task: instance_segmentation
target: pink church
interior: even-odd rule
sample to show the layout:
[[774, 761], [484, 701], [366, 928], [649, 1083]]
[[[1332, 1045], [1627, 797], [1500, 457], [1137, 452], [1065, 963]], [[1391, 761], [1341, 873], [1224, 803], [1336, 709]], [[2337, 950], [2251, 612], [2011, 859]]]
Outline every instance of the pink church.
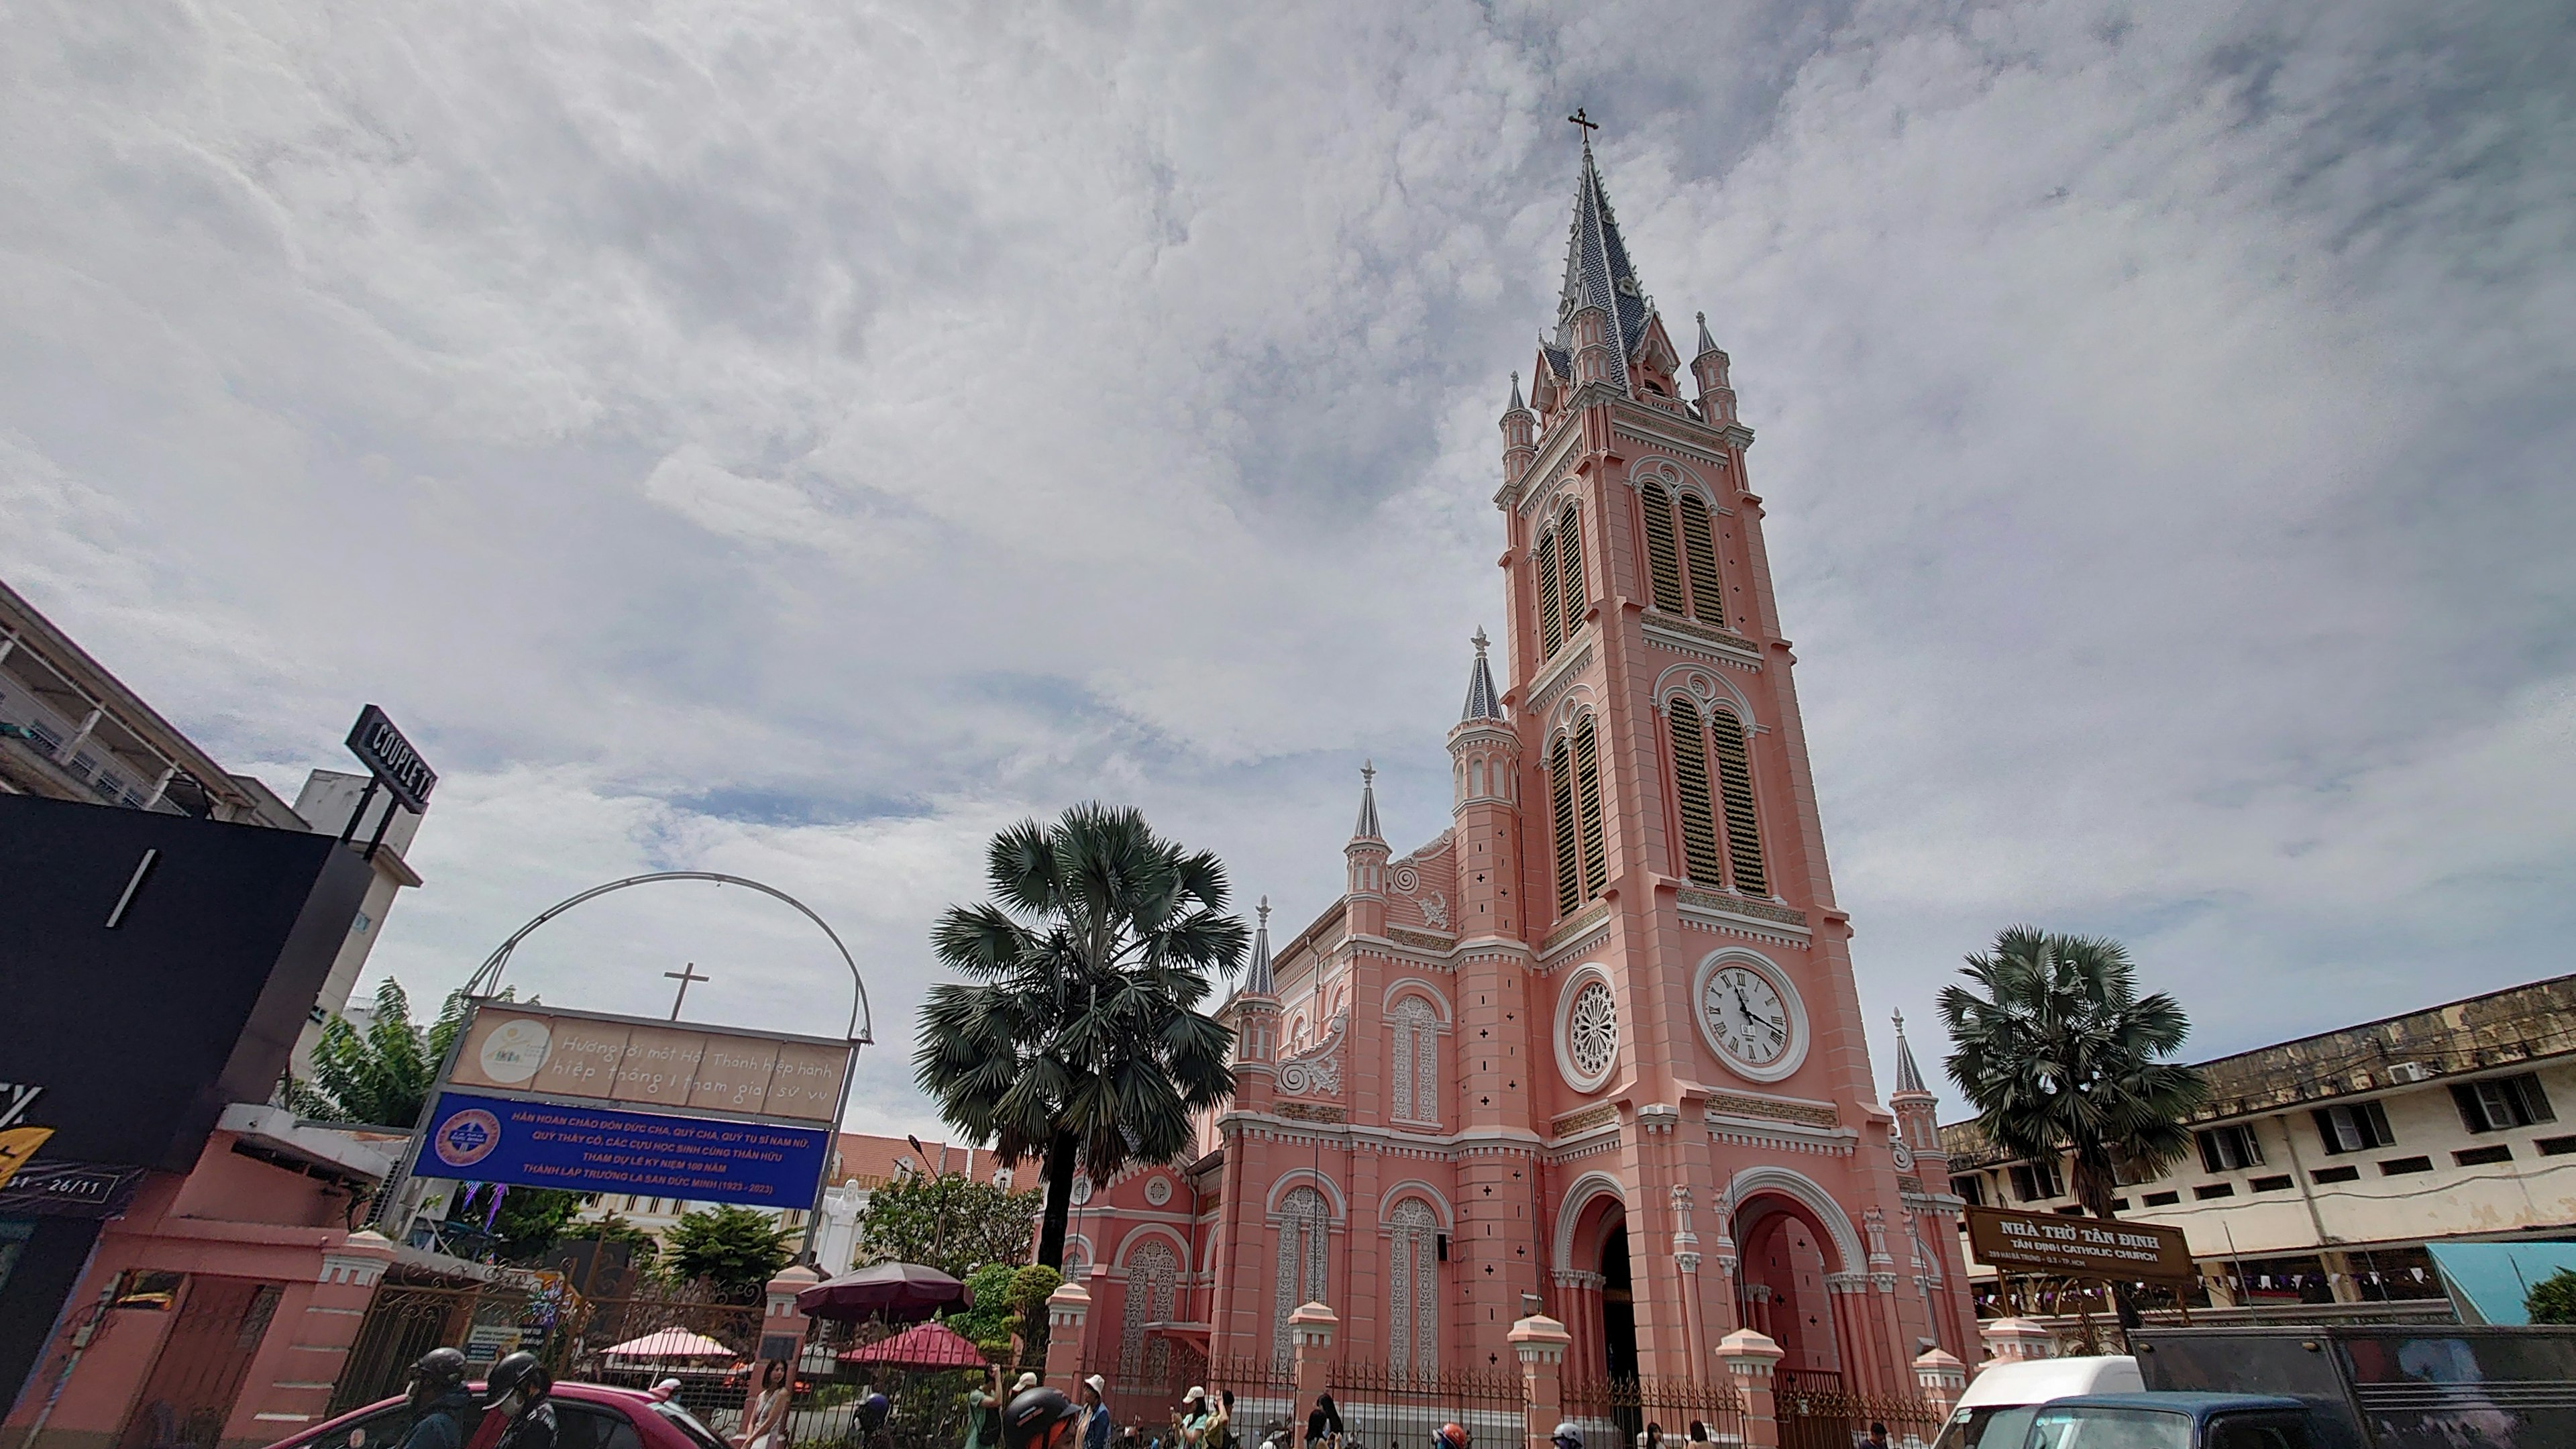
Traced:
[[1895, 1093], [1877, 1094], [1848, 951], [1849, 927], [1831, 886], [1793, 682], [1728, 367], [1701, 317], [1684, 399], [1682, 359], [1635, 273], [1586, 146], [1554, 333], [1501, 418], [1506, 678], [1499, 688], [1480, 632], [1462, 716], [1448, 734], [1455, 798], [1449, 828], [1400, 856], [1388, 845], [1365, 777], [1342, 897], [1274, 954], [1264, 918], [1246, 984], [1223, 1011], [1238, 1034], [1238, 1097], [1203, 1124], [1200, 1159], [1079, 1184], [1068, 1268], [1092, 1292], [1083, 1361], [1134, 1383], [1198, 1360], [1285, 1359], [1290, 1311], [1318, 1299], [1341, 1315], [1336, 1356], [1407, 1372], [1510, 1370], [1512, 1321], [1540, 1309], [1571, 1329], [1568, 1377], [1723, 1379], [1711, 1350], [1740, 1325], [1775, 1338], [1787, 1368], [1837, 1372], [1851, 1393], [1911, 1395], [1910, 1361], [1929, 1347], [1978, 1359], [1953, 1195], [1923, 1081], [1899, 1034]]

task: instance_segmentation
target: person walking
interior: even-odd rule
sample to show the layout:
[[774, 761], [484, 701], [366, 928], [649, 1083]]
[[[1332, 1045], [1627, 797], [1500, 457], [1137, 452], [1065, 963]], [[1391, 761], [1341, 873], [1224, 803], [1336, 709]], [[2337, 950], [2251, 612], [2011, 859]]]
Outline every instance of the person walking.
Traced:
[[1079, 1401], [1084, 1413], [1081, 1432], [1081, 1449], [1112, 1449], [1113, 1426], [1105, 1402], [1105, 1379], [1095, 1374], [1084, 1379], [1079, 1387]]
[[1308, 1416], [1303, 1442], [1307, 1446], [1321, 1446], [1325, 1449], [1340, 1449], [1340, 1441], [1345, 1431], [1344, 1422], [1330, 1393], [1319, 1393], [1314, 1407]]

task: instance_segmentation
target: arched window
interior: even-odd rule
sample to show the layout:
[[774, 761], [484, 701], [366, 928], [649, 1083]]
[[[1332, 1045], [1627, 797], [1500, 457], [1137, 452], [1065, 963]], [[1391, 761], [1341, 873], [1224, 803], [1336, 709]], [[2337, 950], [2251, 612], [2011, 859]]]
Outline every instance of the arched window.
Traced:
[[1559, 585], [1555, 535], [1551, 533], [1540, 538], [1536, 552], [1536, 562], [1542, 658], [1552, 657], [1563, 642], [1562, 616], [1560, 610]]
[[1401, 998], [1391, 1014], [1393, 1056], [1390, 1074], [1392, 1114], [1398, 1121], [1436, 1124], [1438, 1120], [1437, 1016], [1430, 1004], [1418, 995]]
[[1430, 1206], [1419, 1198], [1410, 1197], [1397, 1204], [1389, 1214], [1391, 1249], [1387, 1281], [1389, 1292], [1387, 1311], [1391, 1368], [1400, 1373], [1431, 1375], [1438, 1370], [1438, 1300], [1437, 1219]]
[[1744, 896], [1769, 896], [1743, 726], [1732, 710], [1712, 709], [1709, 721], [1719, 785], [1723, 799], [1729, 858], [1735, 889]]
[[1649, 481], [1642, 489], [1640, 495], [1647, 549], [1647, 560], [1652, 595], [1657, 608], [1676, 615], [1684, 612], [1685, 602], [1670, 499], [1660, 483]]
[[1321, 1301], [1325, 1296], [1330, 1210], [1325, 1198], [1315, 1187], [1299, 1185], [1282, 1196], [1276, 1225], [1278, 1252], [1274, 1324], [1274, 1356], [1283, 1362], [1291, 1357], [1288, 1319], [1296, 1308], [1309, 1301]]
[[1569, 500], [1560, 512], [1557, 531], [1559, 567], [1564, 608], [1564, 637], [1569, 641], [1580, 628], [1587, 601], [1580, 516], [1576, 504]]
[[1550, 761], [1550, 784], [1554, 832], [1554, 844], [1559, 915], [1570, 915], [1582, 899], [1578, 873], [1579, 844], [1576, 833], [1573, 775], [1568, 744], [1560, 738], [1553, 748]]
[[1706, 505], [1695, 495], [1685, 493], [1679, 504], [1682, 538], [1688, 565], [1692, 618], [1723, 626], [1725, 622], [1725, 601], [1713, 543], [1712, 521]]
[[1126, 1271], [1126, 1298], [1121, 1341], [1120, 1369], [1123, 1377], [1161, 1379], [1168, 1370], [1169, 1342], [1161, 1337], [1146, 1342], [1145, 1331], [1148, 1323], [1172, 1321], [1178, 1269], [1177, 1258], [1169, 1243], [1157, 1237], [1130, 1251]]
[[1587, 715], [1577, 729], [1575, 740], [1576, 782], [1583, 840], [1582, 869], [1585, 898], [1597, 896], [1606, 885], [1606, 854], [1603, 836], [1603, 812], [1595, 720]]
[[1701, 712], [1692, 699], [1674, 698], [1669, 709], [1669, 734], [1673, 757], [1685, 870], [1693, 882], [1723, 890], [1724, 875], [1714, 821], [1705, 738]]

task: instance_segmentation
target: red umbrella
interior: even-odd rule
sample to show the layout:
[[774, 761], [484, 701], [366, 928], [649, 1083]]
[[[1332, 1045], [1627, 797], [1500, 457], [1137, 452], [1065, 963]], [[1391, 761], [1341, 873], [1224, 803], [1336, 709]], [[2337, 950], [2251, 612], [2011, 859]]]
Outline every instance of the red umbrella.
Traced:
[[972, 1306], [972, 1293], [958, 1280], [935, 1269], [916, 1264], [886, 1263], [863, 1268], [805, 1289], [796, 1297], [799, 1310], [809, 1316], [837, 1320], [858, 1320], [880, 1316], [893, 1321], [918, 1322], [940, 1309]]
[[842, 1362], [926, 1369], [983, 1367], [988, 1362], [982, 1352], [970, 1341], [940, 1322], [920, 1324], [875, 1344], [838, 1355]]

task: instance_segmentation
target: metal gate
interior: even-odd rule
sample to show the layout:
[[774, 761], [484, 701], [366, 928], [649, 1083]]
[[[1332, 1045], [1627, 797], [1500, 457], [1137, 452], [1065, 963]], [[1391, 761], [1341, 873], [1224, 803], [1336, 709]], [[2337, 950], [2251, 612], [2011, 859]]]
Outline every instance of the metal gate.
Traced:
[[1837, 1370], [1782, 1370], [1774, 1374], [1775, 1411], [1782, 1449], [1852, 1449], [1855, 1444], [1865, 1444], [1874, 1425], [1884, 1425], [1890, 1445], [1927, 1444], [1940, 1426], [1928, 1403], [1918, 1398], [1863, 1395], [1847, 1392]]
[[533, 1342], [525, 1325], [536, 1305], [526, 1289], [506, 1284], [405, 1283], [390, 1271], [378, 1286], [334, 1390], [328, 1412], [333, 1416], [402, 1392], [412, 1364], [431, 1349], [445, 1346], [465, 1349], [471, 1362], [487, 1365], [506, 1344], [535, 1350], [551, 1371], [560, 1371], [564, 1335], [541, 1326]]
[[1743, 1395], [1731, 1384], [1680, 1379], [1650, 1377], [1609, 1379], [1566, 1385], [1563, 1397], [1564, 1414], [1585, 1429], [1587, 1444], [1636, 1445], [1651, 1441], [1670, 1448], [1687, 1442], [1695, 1425], [1703, 1432], [1698, 1436], [1721, 1444], [1742, 1442]]
[[1427, 1449], [1441, 1424], [1454, 1421], [1467, 1430], [1473, 1446], [1518, 1446], [1526, 1441], [1526, 1394], [1520, 1373], [1420, 1373], [1390, 1368], [1383, 1364], [1342, 1362], [1328, 1366], [1325, 1380], [1345, 1424], [1344, 1449]]
[[215, 1449], [250, 1366], [274, 1316], [283, 1285], [258, 1280], [192, 1274], [141, 1394], [119, 1437], [119, 1449]]

